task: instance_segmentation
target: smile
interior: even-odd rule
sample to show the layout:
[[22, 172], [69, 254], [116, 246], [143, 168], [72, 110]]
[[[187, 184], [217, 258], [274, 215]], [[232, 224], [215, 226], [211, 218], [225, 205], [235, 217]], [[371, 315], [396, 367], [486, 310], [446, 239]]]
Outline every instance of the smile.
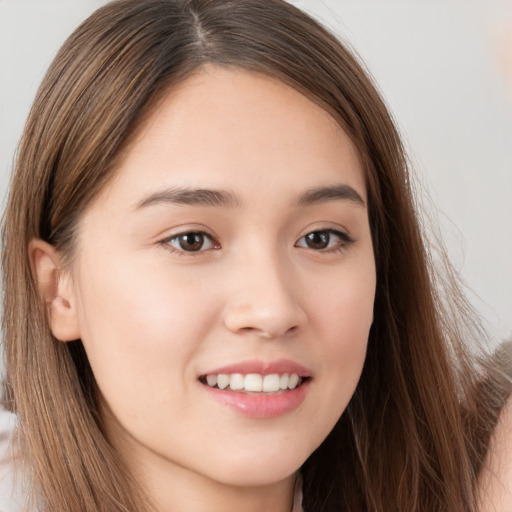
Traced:
[[300, 386], [303, 380], [297, 373], [285, 373], [281, 374], [277, 373], [264, 375], [256, 373], [250, 373], [245, 375], [241, 373], [225, 374], [221, 373], [219, 374], [211, 374], [201, 377], [200, 381], [210, 387], [222, 390], [259, 393], [276, 393], [288, 390], [292, 390]]
[[310, 370], [292, 360], [281, 359], [274, 361], [267, 361], [249, 360], [213, 369], [199, 376], [198, 380], [209, 397], [223, 406], [236, 413], [251, 418], [275, 418], [290, 413], [302, 404], [309, 392], [313, 378]]

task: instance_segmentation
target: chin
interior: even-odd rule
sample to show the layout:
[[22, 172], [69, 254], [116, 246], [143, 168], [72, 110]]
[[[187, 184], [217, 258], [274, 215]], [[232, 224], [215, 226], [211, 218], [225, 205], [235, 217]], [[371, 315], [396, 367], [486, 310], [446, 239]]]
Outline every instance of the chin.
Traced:
[[243, 460], [229, 461], [225, 459], [221, 464], [217, 465], [215, 473], [212, 478], [227, 485], [239, 487], [252, 487], [267, 486], [284, 480], [295, 474], [303, 464], [307, 457], [299, 458], [296, 453], [283, 453], [270, 457], [263, 456], [265, 454], [254, 455], [247, 460]]

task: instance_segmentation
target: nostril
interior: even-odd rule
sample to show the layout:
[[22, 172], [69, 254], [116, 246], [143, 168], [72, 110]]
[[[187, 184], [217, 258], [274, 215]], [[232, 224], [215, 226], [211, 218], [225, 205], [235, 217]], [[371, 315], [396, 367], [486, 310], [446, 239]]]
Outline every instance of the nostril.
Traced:
[[244, 334], [251, 335], [256, 335], [263, 338], [269, 339], [275, 337], [275, 334], [272, 333], [266, 330], [261, 328], [251, 327], [243, 327], [238, 330], [238, 333], [244, 335]]
[[282, 336], [287, 336], [295, 334], [299, 330], [299, 326], [294, 325], [283, 332], [277, 329], [275, 331], [268, 329], [253, 327], [243, 327], [238, 329], [238, 333], [242, 335], [256, 335], [266, 339], [270, 339]]
[[258, 298], [254, 296], [241, 303], [228, 303], [224, 312], [224, 323], [228, 330], [243, 336], [248, 335], [269, 339], [292, 335], [303, 328], [307, 323], [307, 318], [304, 310], [297, 304], [290, 300], [279, 300], [274, 298], [274, 302], [270, 301], [269, 295], [265, 295], [264, 299], [260, 299], [258, 304]]

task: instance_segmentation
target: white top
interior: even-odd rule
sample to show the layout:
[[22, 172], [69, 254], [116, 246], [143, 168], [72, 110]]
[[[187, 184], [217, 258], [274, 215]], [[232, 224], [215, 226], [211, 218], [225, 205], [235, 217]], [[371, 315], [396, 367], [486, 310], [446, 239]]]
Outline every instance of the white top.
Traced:
[[303, 511], [302, 502], [303, 498], [302, 487], [302, 478], [299, 473], [299, 475], [296, 480], [295, 486], [293, 506], [291, 512], [305, 512]]
[[24, 493], [22, 491], [20, 483], [15, 477], [15, 461], [19, 459], [19, 455], [12, 440], [13, 432], [16, 426], [17, 420], [15, 415], [0, 407], [0, 512], [21, 512], [25, 510], [24, 506]]

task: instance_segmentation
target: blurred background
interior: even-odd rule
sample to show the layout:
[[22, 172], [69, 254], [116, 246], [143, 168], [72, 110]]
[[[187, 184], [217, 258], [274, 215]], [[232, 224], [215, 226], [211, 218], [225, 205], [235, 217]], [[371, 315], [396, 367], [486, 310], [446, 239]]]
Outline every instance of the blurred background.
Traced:
[[[371, 71], [398, 123], [410, 154], [417, 183], [430, 217], [437, 219], [452, 261], [468, 286], [471, 299], [496, 342], [512, 335], [512, 2], [508, 0], [298, 0], [293, 3], [313, 14], [353, 47]], [[0, 197], [3, 210], [15, 148], [37, 88], [53, 56], [74, 27], [103, 2], [99, 0], [0, 0]]]

